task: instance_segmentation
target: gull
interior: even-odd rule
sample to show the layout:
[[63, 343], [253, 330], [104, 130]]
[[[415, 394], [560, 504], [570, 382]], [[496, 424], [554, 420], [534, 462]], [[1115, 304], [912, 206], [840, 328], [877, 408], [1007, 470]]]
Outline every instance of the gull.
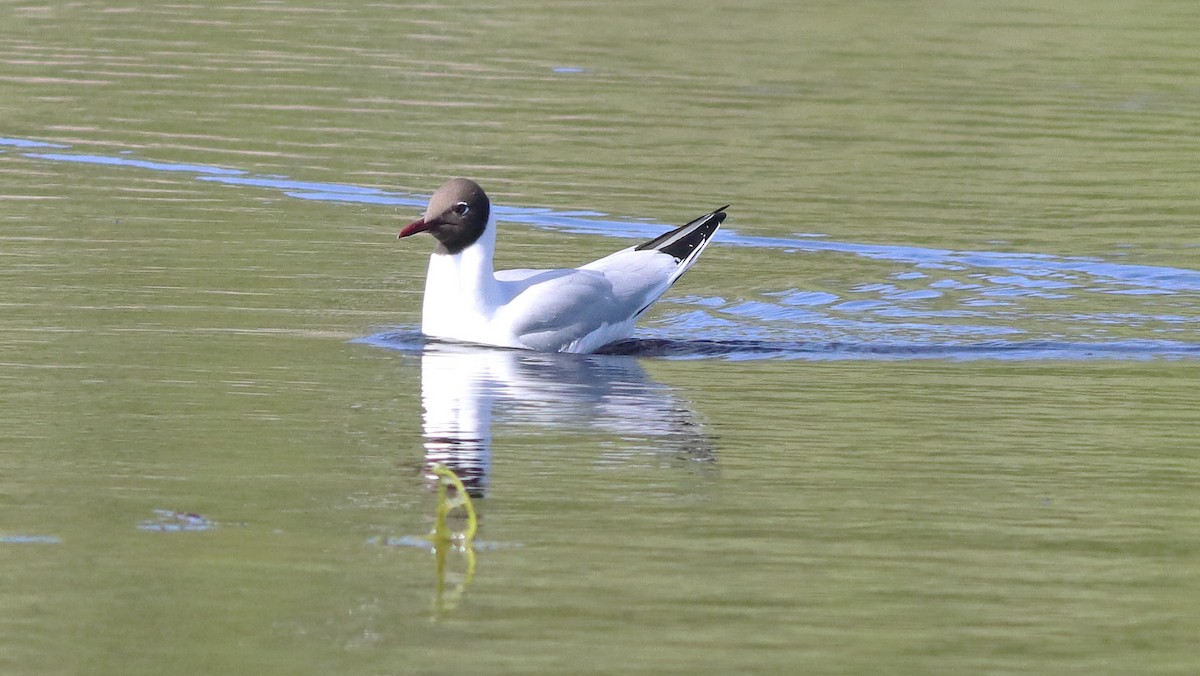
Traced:
[[496, 217], [486, 193], [476, 182], [463, 178], [453, 178], [434, 191], [424, 215], [401, 230], [400, 239], [427, 231], [438, 241], [429, 261], [423, 300], [421, 332], [428, 338], [544, 352], [590, 353], [610, 343], [630, 336], [639, 317], [693, 265], [727, 215], [722, 207], [647, 242], [624, 249], [579, 267], [547, 270], [494, 270], [493, 260], [496, 238]]

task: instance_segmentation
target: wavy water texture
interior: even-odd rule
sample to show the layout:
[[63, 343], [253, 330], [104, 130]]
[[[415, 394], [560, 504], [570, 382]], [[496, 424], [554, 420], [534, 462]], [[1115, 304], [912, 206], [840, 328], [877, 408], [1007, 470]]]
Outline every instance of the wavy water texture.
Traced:
[[[640, 330], [637, 338], [612, 346], [606, 351], [668, 358], [783, 359], [903, 359], [922, 358], [981, 359], [1195, 358], [1200, 355], [1200, 343], [1193, 342], [1200, 322], [1200, 270], [1124, 263], [1104, 259], [1028, 252], [966, 251], [911, 246], [830, 241], [821, 235], [799, 234], [788, 237], [748, 236], [728, 227], [716, 236], [722, 245], [771, 250], [783, 256], [801, 253], [843, 254], [900, 267], [885, 279], [866, 281], [840, 292], [792, 288], [761, 291], [756, 298], [727, 299], [719, 296], [683, 296], [670, 299], [683, 310], [671, 312]], [[126, 152], [111, 156], [72, 151], [62, 143], [2, 137], [0, 143], [35, 161], [78, 163], [191, 175], [196, 180], [265, 189], [300, 199], [424, 208], [429, 196], [347, 184], [300, 181], [283, 176], [257, 175], [240, 169], [139, 159]], [[499, 220], [543, 229], [627, 239], [647, 239], [662, 233], [663, 224], [615, 219], [601, 213], [493, 205]]]

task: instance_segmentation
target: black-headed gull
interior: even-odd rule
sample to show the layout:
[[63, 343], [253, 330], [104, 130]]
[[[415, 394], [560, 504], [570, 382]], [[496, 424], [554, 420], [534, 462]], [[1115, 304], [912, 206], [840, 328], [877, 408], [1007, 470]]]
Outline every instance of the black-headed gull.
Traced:
[[588, 353], [631, 334], [636, 321], [696, 260], [726, 216], [723, 207], [659, 237], [573, 269], [493, 271], [493, 259], [497, 221], [484, 190], [470, 179], [452, 178], [432, 195], [424, 216], [402, 229], [400, 238], [427, 231], [439, 241], [429, 263], [422, 310], [422, 333], [432, 338], [548, 352]]

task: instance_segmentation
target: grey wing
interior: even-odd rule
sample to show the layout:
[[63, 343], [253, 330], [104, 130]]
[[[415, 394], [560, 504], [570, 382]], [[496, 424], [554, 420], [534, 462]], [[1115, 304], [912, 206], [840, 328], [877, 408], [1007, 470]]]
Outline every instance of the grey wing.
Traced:
[[582, 269], [601, 273], [611, 284], [615, 295], [633, 315], [639, 315], [668, 289], [678, 275], [679, 261], [673, 257], [654, 250], [640, 250], [630, 247], [583, 266]]
[[562, 270], [549, 272], [524, 280], [528, 285], [514, 296], [505, 310], [509, 314], [513, 333], [523, 343], [533, 348], [543, 350], [559, 350], [595, 332], [631, 321], [638, 309], [636, 300], [624, 299], [615, 292], [612, 282], [599, 272], [584, 270]]

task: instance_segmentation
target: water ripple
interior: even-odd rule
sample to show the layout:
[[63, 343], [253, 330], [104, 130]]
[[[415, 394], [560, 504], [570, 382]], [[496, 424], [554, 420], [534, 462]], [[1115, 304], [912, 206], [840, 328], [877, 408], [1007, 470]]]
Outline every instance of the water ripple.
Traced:
[[826, 361], [845, 360], [910, 360], [914, 359], [971, 360], [1052, 360], [1130, 359], [1134, 360], [1200, 358], [1200, 344], [1165, 341], [1123, 341], [1100, 343], [1049, 341], [988, 341], [972, 344], [913, 344], [878, 342], [865, 343], [756, 341], [752, 340], [681, 340], [656, 338], [624, 340], [605, 347], [603, 354], [627, 355], [673, 359], [724, 358], [730, 360], [749, 360], [766, 359]]
[[[1196, 357], [1199, 344], [1174, 340], [1184, 334], [1189, 340], [1200, 326], [1200, 304], [1190, 295], [1200, 291], [1200, 270], [1112, 262], [1097, 258], [1029, 252], [962, 251], [905, 245], [840, 242], [810, 234], [776, 237], [744, 235], [729, 227], [716, 237], [723, 245], [808, 253], [831, 252], [910, 266], [891, 273], [887, 282], [865, 282], [839, 293], [796, 289], [762, 290], [757, 298], [684, 297], [671, 300], [694, 309], [664, 317], [641, 331], [640, 354], [684, 358], [716, 356], [730, 359], [776, 357], [815, 359], [844, 358], [1071, 358]], [[429, 196], [356, 185], [293, 180], [285, 176], [257, 175], [235, 168], [144, 160], [127, 156], [66, 152], [70, 146], [31, 139], [0, 138], [0, 145], [15, 148], [27, 159], [190, 174], [197, 180], [264, 189], [307, 200], [365, 203], [423, 208]], [[494, 205], [498, 220], [563, 232], [641, 240], [659, 235], [666, 225], [614, 219], [598, 212]], [[1141, 298], [1136, 312], [1112, 311], [1115, 300], [1102, 303], [1097, 299], [1132, 296]], [[682, 342], [653, 335], [657, 332], [703, 336], [703, 340]], [[1137, 329], [1165, 339], [1109, 334], [1117, 329]], [[1062, 305], [1073, 298], [1089, 300], [1083, 312]]]
[[[597, 355], [688, 360], [717, 358], [732, 361], [772, 359], [817, 361], [938, 359], [959, 361], [982, 360], [1084, 360], [1107, 359], [1135, 360], [1200, 358], [1200, 344], [1157, 340], [1136, 340], [1101, 342], [1083, 342], [1036, 340], [1023, 341], [993, 340], [957, 344], [946, 342], [933, 343], [876, 341], [869, 342], [755, 339], [681, 339], [662, 337], [637, 337], [616, 342], [604, 347]], [[350, 341], [419, 356], [429, 342], [416, 327], [390, 327], [375, 334]], [[504, 348], [495, 348], [503, 352], [512, 352]]]
[[28, 139], [10, 138], [0, 137], [0, 146], [7, 146], [23, 148], [58, 148], [63, 149], [70, 147], [66, 145], [46, 142]]
[[25, 153], [25, 157], [55, 161], [132, 167], [160, 171], [193, 173], [200, 174], [222, 174], [231, 175], [246, 174], [243, 170], [229, 169], [210, 166], [181, 163], [157, 162], [111, 156], [80, 154], [50, 153]]
[[4, 535], [0, 537], [0, 544], [61, 544], [60, 537], [47, 535]]

